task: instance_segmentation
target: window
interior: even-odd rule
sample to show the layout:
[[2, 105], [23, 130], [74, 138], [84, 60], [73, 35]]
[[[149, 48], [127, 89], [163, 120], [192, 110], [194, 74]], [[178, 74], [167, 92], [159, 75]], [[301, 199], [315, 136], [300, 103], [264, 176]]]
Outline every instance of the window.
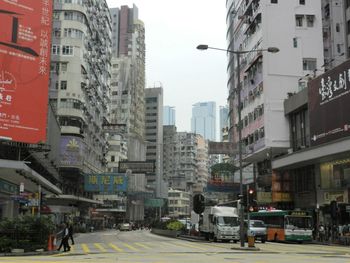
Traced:
[[296, 48], [297, 48], [298, 42], [296, 37], [294, 37], [293, 40], [293, 47]]
[[295, 16], [296, 20], [296, 26], [298, 27], [302, 27], [303, 25], [303, 20], [304, 16], [302, 15], [297, 15]]
[[305, 0], [299, 0], [299, 4], [301, 5], [305, 5]]
[[346, 8], [349, 8], [350, 6], [350, 0], [346, 0]]
[[61, 63], [61, 72], [66, 72], [67, 71], [67, 67], [68, 63]]
[[278, 0], [271, 0], [272, 5], [273, 4], [277, 4], [278, 2]]
[[62, 55], [73, 55], [73, 46], [62, 46]]
[[341, 53], [341, 44], [337, 44], [337, 52], [340, 53]]
[[340, 32], [340, 24], [338, 23], [336, 23], [336, 32]]
[[61, 29], [59, 28], [54, 28], [53, 31], [53, 36], [56, 37], [61, 37]]
[[73, 12], [64, 12], [64, 19], [67, 20], [73, 20]]
[[60, 84], [60, 89], [62, 90], [66, 90], [67, 88], [67, 81], [61, 81]]
[[60, 46], [58, 45], [52, 45], [52, 54], [55, 55], [59, 55], [60, 53]]
[[313, 27], [314, 25], [314, 19], [315, 19], [314, 15], [307, 15], [306, 17], [307, 23], [307, 27]]
[[304, 58], [303, 61], [303, 70], [308, 70], [312, 71], [316, 69], [316, 59], [314, 58]]
[[111, 162], [115, 162], [115, 156], [111, 156]]

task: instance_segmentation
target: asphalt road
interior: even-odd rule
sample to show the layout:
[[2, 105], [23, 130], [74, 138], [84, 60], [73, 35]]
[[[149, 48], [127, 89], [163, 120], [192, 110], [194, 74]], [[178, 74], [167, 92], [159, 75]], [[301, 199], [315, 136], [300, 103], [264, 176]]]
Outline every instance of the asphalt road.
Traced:
[[350, 247], [330, 246], [307, 244], [293, 244], [275, 243], [255, 244], [261, 251], [251, 251], [239, 250], [239, 244], [229, 243], [213, 243], [202, 241], [197, 241], [193, 242], [185, 240], [168, 238], [151, 234], [149, 231], [143, 230], [121, 232], [114, 230], [109, 231], [81, 234], [75, 237], [75, 244], [70, 252], [62, 252], [53, 255], [17, 257], [0, 257], [0, 263], [13, 263], [21, 262], [25, 263], [60, 262], [82, 262], [87, 263], [91, 262], [138, 263], [185, 263], [189, 262], [214, 263], [226, 262], [235, 263], [252, 262], [256, 263], [307, 262], [309, 263], [314, 262], [330, 262], [334, 263], [341, 262], [350, 262]]

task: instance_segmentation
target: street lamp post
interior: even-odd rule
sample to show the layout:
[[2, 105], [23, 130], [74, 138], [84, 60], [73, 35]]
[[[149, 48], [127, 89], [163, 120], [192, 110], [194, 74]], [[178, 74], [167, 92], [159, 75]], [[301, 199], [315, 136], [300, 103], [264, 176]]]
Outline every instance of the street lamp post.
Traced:
[[[276, 47], [270, 47], [266, 49], [256, 49], [247, 51], [243, 50], [237, 51], [212, 47], [210, 47], [207, 45], [202, 44], [197, 46], [197, 49], [202, 50], [213, 49], [235, 54], [237, 61], [237, 85], [238, 107], [238, 126], [237, 124], [238, 132], [238, 142], [239, 162], [240, 184], [240, 196], [243, 197], [243, 180], [242, 157], [242, 129], [241, 106], [241, 89], [240, 70], [241, 72], [240, 65], [240, 55], [252, 52], [256, 52], [265, 51], [273, 53], [279, 52], [279, 49]], [[243, 233], [244, 225], [244, 210], [243, 206], [240, 206], [240, 244], [243, 248], [245, 244], [244, 239], [244, 231]]]

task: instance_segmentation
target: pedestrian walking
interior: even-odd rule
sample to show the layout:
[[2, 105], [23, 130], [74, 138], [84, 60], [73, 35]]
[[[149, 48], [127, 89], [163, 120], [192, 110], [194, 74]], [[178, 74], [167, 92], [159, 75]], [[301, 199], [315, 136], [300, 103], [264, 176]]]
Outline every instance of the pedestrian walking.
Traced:
[[62, 225], [62, 229], [61, 234], [62, 232], [62, 238], [61, 243], [57, 250], [57, 251], [61, 251], [60, 250], [63, 245], [64, 252], [69, 251], [70, 251], [70, 247], [68, 242], [69, 238], [69, 231], [67, 225], [63, 223]]
[[318, 231], [319, 233], [319, 240], [320, 242], [324, 242], [325, 240], [325, 229], [322, 223], [319, 227]]
[[68, 229], [68, 236], [69, 234], [68, 240], [70, 238], [72, 242], [72, 245], [74, 245], [73, 232], [73, 225], [74, 224], [70, 223]]

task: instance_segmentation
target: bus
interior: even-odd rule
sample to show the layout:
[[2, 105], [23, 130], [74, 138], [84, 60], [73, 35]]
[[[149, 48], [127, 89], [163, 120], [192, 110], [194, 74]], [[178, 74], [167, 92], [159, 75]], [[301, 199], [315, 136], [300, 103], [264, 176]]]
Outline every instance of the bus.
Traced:
[[305, 241], [311, 241], [313, 229], [312, 218], [306, 211], [301, 211], [297, 210], [293, 211], [275, 210], [264, 210], [256, 212], [250, 212], [250, 219], [262, 220], [266, 224], [267, 228], [267, 241], [288, 241], [301, 243]]

